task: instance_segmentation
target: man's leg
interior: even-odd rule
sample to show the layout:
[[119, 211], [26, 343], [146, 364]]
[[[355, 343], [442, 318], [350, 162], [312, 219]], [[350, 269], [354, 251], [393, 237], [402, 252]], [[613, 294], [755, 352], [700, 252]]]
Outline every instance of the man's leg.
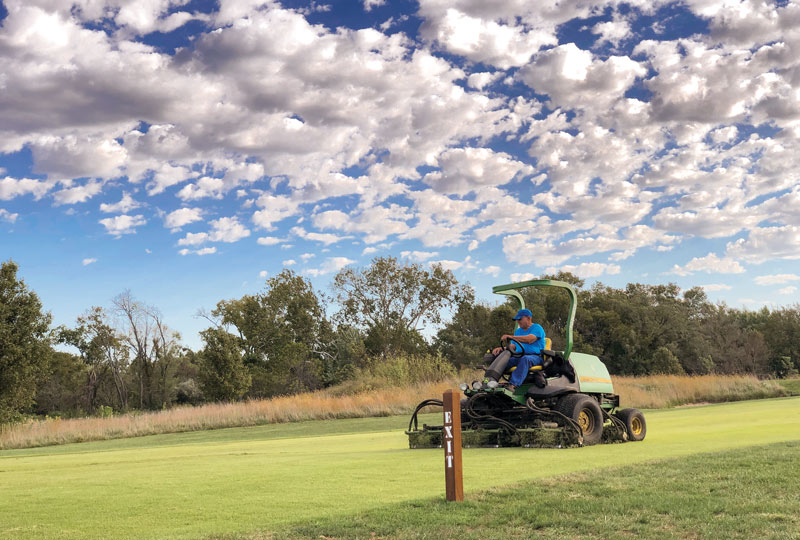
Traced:
[[489, 367], [485, 372], [485, 377], [498, 382], [508, 367], [511, 354], [508, 350], [504, 350], [497, 356]]

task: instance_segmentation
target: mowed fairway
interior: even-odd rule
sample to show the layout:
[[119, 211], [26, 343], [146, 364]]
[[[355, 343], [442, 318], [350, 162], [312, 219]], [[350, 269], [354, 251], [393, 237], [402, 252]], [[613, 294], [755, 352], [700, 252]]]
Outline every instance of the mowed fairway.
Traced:
[[[201, 538], [207, 535], [265, 530], [288, 524], [353, 514], [407, 500], [443, 496], [443, 458], [441, 450], [408, 450], [404, 430], [407, 418], [376, 418], [264, 426], [0, 452], [0, 538]], [[800, 398], [786, 398], [646, 412], [649, 434], [644, 442], [571, 449], [469, 449], [464, 451], [464, 477], [466, 493], [534, 478], [746, 446], [800, 440]]]

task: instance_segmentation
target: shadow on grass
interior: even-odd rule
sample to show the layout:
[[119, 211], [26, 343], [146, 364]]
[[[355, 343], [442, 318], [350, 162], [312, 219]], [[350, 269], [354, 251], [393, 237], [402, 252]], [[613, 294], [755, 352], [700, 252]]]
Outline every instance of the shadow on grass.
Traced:
[[[468, 494], [464, 503], [447, 503], [441, 498], [416, 500], [363, 513], [293, 525], [272, 531], [256, 532], [248, 535], [214, 536], [219, 540], [296, 539], [447, 539], [474, 540], [490, 538], [635, 538], [800, 539], [800, 469], [796, 465], [800, 442], [791, 442], [681, 458], [556, 477]], [[494, 473], [513, 478], [513, 464], [505, 464]], [[547, 467], [532, 459], [526, 466]]]

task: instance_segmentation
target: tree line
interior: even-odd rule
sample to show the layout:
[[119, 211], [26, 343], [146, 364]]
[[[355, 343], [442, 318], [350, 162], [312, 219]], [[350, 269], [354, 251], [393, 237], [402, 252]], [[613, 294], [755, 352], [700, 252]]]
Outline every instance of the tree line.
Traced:
[[[480, 364], [484, 352], [511, 328], [515, 306], [511, 300], [492, 305], [477, 301], [471, 286], [458, 283], [452, 272], [435, 265], [429, 268], [380, 256], [364, 268], [347, 267], [335, 275], [329, 292], [315, 291], [308, 280], [288, 269], [267, 280], [261, 292], [219, 302], [210, 312], [200, 314], [210, 323], [200, 334], [203, 345], [196, 351], [183, 346], [180, 334], [169, 328], [158, 308], [141, 303], [127, 290], [113, 299], [108, 307], [92, 306], [72, 324], [55, 327], [37, 295], [17, 275], [19, 269], [12, 260], [0, 266], [0, 423], [21, 419], [26, 414], [76, 416], [134, 410], [153, 410], [184, 404], [268, 397], [330, 387], [358, 377], [368, 368], [399, 356], [415, 359], [416, 365], [466, 367]], [[640, 375], [659, 373], [743, 373], [782, 377], [798, 374], [800, 367], [800, 307], [746, 311], [710, 302], [700, 287], [682, 292], [676, 285], [629, 284], [621, 290], [598, 283], [589, 288], [575, 275], [562, 273], [549, 277], [570, 282], [578, 289], [579, 305], [574, 334], [575, 350], [599, 355], [613, 374]], [[563, 349], [569, 298], [565, 291], [557, 289], [530, 289], [523, 291], [526, 303], [553, 342], [553, 349]], [[426, 328], [439, 328], [428, 340], [423, 333]]]

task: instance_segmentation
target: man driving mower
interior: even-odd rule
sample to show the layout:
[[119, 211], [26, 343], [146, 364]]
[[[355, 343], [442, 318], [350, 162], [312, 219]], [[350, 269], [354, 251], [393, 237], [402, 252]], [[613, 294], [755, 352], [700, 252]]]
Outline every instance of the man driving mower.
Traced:
[[[529, 371], [532, 366], [542, 366], [543, 360], [541, 352], [545, 347], [545, 332], [541, 325], [532, 322], [532, 312], [528, 309], [520, 309], [512, 320], [518, 321], [518, 326], [513, 335], [504, 334], [501, 338], [501, 342], [506, 342], [505, 347], [497, 347], [491, 351], [491, 355], [487, 355], [486, 360], [491, 362], [490, 366], [486, 369], [484, 383], [490, 386], [496, 386], [508, 368], [517, 367], [511, 374], [509, 382], [505, 385], [507, 390], [513, 393], [524, 381]], [[540, 388], [546, 387], [547, 382], [545, 376], [539, 369], [533, 372], [533, 383]]]

